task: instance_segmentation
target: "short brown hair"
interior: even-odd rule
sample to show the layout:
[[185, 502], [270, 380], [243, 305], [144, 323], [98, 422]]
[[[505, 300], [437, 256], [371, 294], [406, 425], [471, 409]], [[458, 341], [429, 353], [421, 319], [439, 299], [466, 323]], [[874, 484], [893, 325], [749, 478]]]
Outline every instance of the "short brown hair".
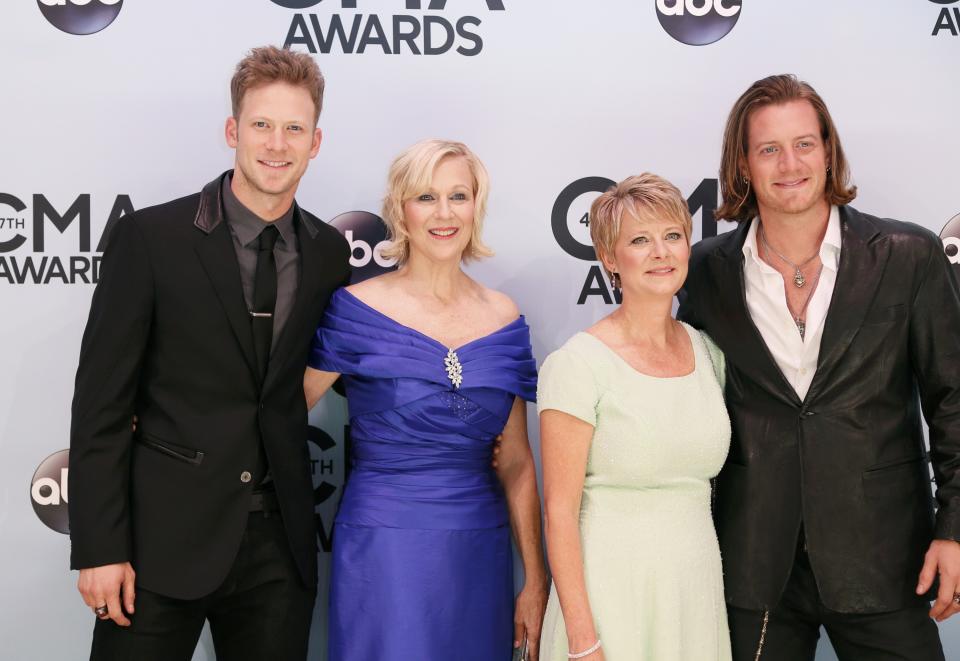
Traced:
[[[629, 214], [640, 220], [673, 220], [682, 225], [688, 244], [691, 240], [692, 220], [687, 203], [678, 189], [666, 179], [651, 173], [643, 173], [625, 179], [612, 187], [595, 199], [590, 208], [589, 223], [591, 237], [597, 257], [601, 261], [612, 256], [624, 216]], [[611, 279], [613, 274], [607, 271]]]
[[388, 238], [393, 244], [382, 251], [383, 257], [396, 258], [401, 266], [409, 257], [409, 237], [403, 225], [403, 203], [426, 192], [431, 186], [434, 171], [441, 161], [447, 158], [464, 158], [473, 178], [474, 211], [473, 228], [470, 239], [462, 254], [462, 261], [467, 262], [476, 259], [493, 255], [493, 251], [483, 243], [481, 237], [489, 190], [489, 178], [486, 168], [474, 152], [461, 142], [437, 139], [427, 139], [416, 143], [402, 152], [393, 162], [389, 170], [387, 192], [383, 202], [382, 214], [388, 230]]
[[852, 201], [856, 196], [856, 186], [851, 185], [849, 166], [843, 151], [837, 130], [824, 101], [811, 85], [792, 74], [783, 74], [766, 77], [753, 83], [735, 103], [727, 120], [724, 136], [720, 169], [720, 183], [722, 203], [715, 213], [715, 218], [737, 221], [750, 220], [759, 213], [755, 193], [743, 176], [742, 167], [747, 158], [749, 119], [753, 112], [768, 105], [779, 105], [801, 100], [809, 102], [817, 114], [820, 124], [821, 136], [828, 153], [829, 175], [826, 182], [825, 197], [830, 204], [843, 205]]
[[246, 92], [253, 88], [277, 82], [281, 82], [303, 88], [311, 95], [315, 108], [314, 125], [318, 120], [322, 106], [325, 80], [316, 62], [310, 55], [272, 46], [254, 48], [238, 63], [230, 85], [233, 117], [239, 118], [241, 105]]

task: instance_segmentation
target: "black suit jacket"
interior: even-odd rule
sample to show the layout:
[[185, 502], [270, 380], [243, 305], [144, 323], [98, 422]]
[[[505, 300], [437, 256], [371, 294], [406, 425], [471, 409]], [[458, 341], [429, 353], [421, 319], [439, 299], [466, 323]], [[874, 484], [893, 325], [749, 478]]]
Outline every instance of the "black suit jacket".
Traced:
[[[937, 236], [917, 226], [863, 214], [850, 207], [841, 207], [842, 245], [838, 275], [825, 324], [817, 369], [806, 398], [802, 402], [779, 370], [748, 313], [745, 302], [742, 248], [749, 226], [701, 242], [693, 248], [688, 279], [681, 294], [680, 318], [708, 333], [725, 353], [728, 372], [726, 394], [733, 435], [729, 457], [717, 480], [715, 516], [721, 545], [727, 601], [739, 607], [764, 611], [777, 603], [791, 571], [802, 523], [810, 560], [825, 606], [841, 612], [864, 613], [896, 610], [917, 599], [914, 592], [925, 551], [933, 538], [960, 539], [960, 299], [956, 280]], [[921, 421], [921, 409], [928, 423], [939, 510], [934, 513]]]
[[[207, 185], [201, 193], [136, 212], [116, 224], [109, 239], [81, 347], [72, 411], [69, 504], [73, 569], [131, 561], [140, 587], [176, 598], [193, 599], [210, 593], [222, 582], [232, 564], [246, 526], [253, 482], [240, 477], [254, 468], [261, 439], [269, 460], [290, 547], [305, 584], [313, 586], [317, 580], [316, 537], [312, 480], [307, 445], [303, 373], [310, 341], [331, 292], [348, 278], [349, 247], [337, 231], [298, 207], [295, 217], [300, 253], [300, 278], [293, 310], [276, 344], [262, 385], [258, 379], [250, 319], [243, 296], [235, 249], [222, 211], [221, 185], [224, 175]], [[140, 416], [137, 432], [130, 431], [133, 412]]]

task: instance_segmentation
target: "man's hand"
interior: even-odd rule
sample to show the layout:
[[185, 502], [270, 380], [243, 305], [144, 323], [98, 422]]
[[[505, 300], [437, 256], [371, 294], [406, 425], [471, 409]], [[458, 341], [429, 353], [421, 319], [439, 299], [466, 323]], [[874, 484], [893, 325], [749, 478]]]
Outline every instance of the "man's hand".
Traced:
[[503, 438], [502, 434], [498, 434], [494, 439], [491, 464], [494, 469], [496, 469], [499, 467], [498, 460], [501, 449]]
[[960, 605], [953, 599], [960, 591], [960, 543], [950, 540], [933, 540], [925, 556], [924, 564], [919, 576], [919, 582], [916, 589], [917, 594], [922, 594], [928, 591], [939, 572], [940, 583], [937, 598], [928, 614], [940, 623], [960, 611]]
[[[134, 614], [135, 588], [135, 573], [130, 563], [126, 562], [79, 570], [78, 588], [86, 605], [95, 610], [105, 605], [108, 613], [99, 619], [111, 619], [120, 626], [130, 626], [130, 620], [125, 616], [124, 611], [128, 614]], [[121, 608], [121, 597], [123, 605]]]

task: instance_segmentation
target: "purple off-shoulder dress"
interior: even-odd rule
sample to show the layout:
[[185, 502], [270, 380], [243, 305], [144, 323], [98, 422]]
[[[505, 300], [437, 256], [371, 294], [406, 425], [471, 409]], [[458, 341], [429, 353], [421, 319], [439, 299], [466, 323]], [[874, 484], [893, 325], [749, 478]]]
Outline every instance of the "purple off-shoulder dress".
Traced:
[[[309, 361], [313, 368], [342, 373], [348, 401], [352, 447], [352, 469], [334, 525], [329, 626], [329, 661], [409, 661], [413, 659], [456, 659], [460, 661], [510, 661], [512, 644], [513, 579], [509, 518], [502, 488], [490, 465], [493, 438], [502, 431], [516, 396], [532, 402], [536, 391], [536, 366], [531, 351], [529, 329], [522, 317], [496, 331], [452, 351], [432, 338], [390, 319], [343, 289], [335, 291], [319, 327]], [[462, 381], [456, 387], [457, 363]]]

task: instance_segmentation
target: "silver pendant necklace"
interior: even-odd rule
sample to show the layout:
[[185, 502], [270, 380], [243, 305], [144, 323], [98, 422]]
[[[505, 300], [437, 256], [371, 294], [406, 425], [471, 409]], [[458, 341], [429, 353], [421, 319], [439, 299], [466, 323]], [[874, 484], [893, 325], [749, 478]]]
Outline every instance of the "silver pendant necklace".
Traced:
[[790, 308], [788, 303], [788, 309], [797, 327], [801, 340], [805, 340], [805, 332], [806, 328], [805, 321], [805, 316], [806, 310], [818, 283], [823, 266], [821, 264], [814, 277], [814, 283], [809, 292], [799, 312], [795, 314]]
[[[801, 288], [805, 285], [807, 281], [803, 274], [801, 269], [814, 260], [819, 254], [819, 250], [801, 264], [797, 265], [778, 252], [770, 246], [766, 239], [761, 223], [758, 227], [758, 234], [763, 245], [767, 251], [772, 253], [789, 266], [794, 269], [794, 274], [793, 283], [797, 288]], [[801, 335], [804, 333], [801, 330]]]
[[[803, 303], [799, 311], [795, 313], [790, 307], [789, 298], [786, 299], [787, 308], [796, 326], [802, 340], [804, 340], [806, 327], [805, 320], [805, 314], [810, 301], [816, 289], [823, 267], [822, 263], [817, 270], [813, 277], [813, 283], [805, 298]], [[776, 252], [763, 240], [763, 245], [768, 252]], [[801, 284], [796, 284], [796, 276], [794, 282], [798, 287], [802, 287], [806, 280]], [[800, 274], [801, 279], [803, 274]]]

